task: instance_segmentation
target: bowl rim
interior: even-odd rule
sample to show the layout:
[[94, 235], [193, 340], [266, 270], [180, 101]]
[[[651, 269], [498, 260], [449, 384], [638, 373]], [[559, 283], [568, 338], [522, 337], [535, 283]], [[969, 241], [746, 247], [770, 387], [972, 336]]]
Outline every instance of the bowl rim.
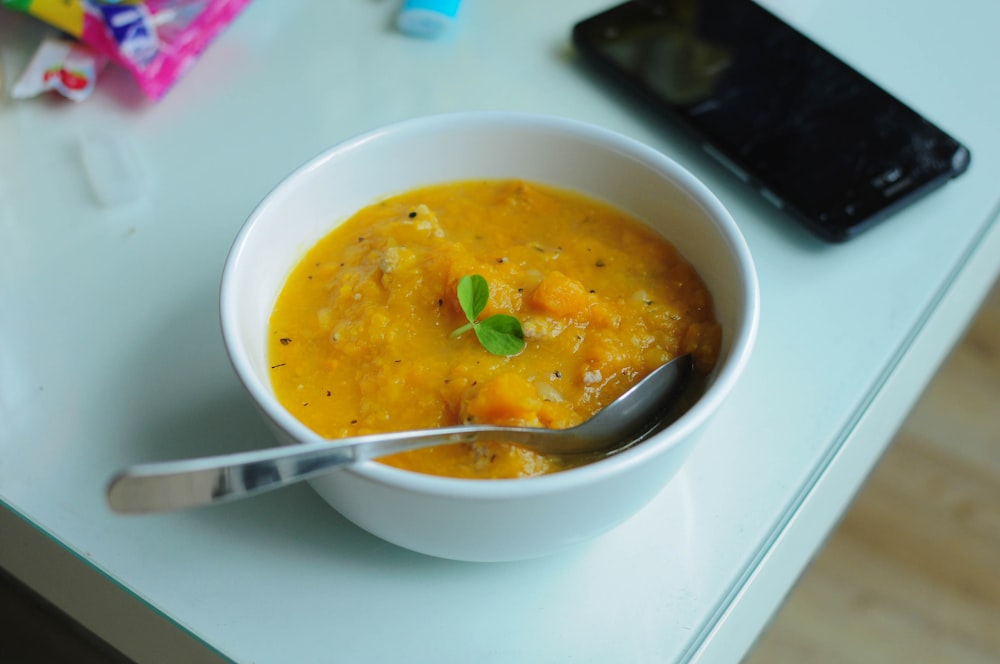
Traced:
[[732, 389], [749, 360], [759, 325], [760, 299], [758, 277], [747, 241], [729, 212], [707, 186], [672, 158], [637, 140], [607, 128], [561, 116], [509, 111], [463, 111], [414, 117], [366, 131], [328, 147], [282, 178], [256, 205], [239, 230], [225, 260], [220, 287], [219, 306], [222, 335], [227, 355], [242, 385], [271, 422], [292, 439], [302, 441], [323, 439], [284, 409], [251, 368], [243, 344], [236, 341], [235, 273], [244, 249], [272, 200], [281, 197], [302, 175], [374, 141], [391, 140], [394, 136], [450, 129], [504, 125], [509, 128], [521, 127], [569, 136], [628, 155], [643, 166], [668, 176], [716, 225], [741, 276], [740, 317], [733, 331], [730, 353], [703, 395], [668, 428], [641, 444], [592, 463], [551, 474], [523, 478], [487, 480], [444, 477], [403, 470], [373, 460], [354, 463], [339, 469], [368, 481], [402, 490], [428, 495], [486, 501], [526, 498], [560, 492], [590, 484], [603, 477], [618, 475], [662, 453], [693, 435], [721, 405]]

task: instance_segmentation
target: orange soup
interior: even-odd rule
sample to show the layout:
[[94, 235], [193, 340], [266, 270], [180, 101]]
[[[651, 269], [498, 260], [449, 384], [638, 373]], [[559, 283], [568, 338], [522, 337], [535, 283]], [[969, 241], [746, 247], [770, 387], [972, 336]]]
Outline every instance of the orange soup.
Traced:
[[[277, 300], [270, 322], [269, 350], [272, 384], [282, 405], [317, 433], [330, 438], [469, 423], [565, 428], [581, 423], [661, 364], [683, 353], [693, 353], [697, 373], [707, 374], [717, 361], [721, 336], [709, 293], [694, 270], [669, 243], [637, 220], [608, 205], [581, 195], [522, 181], [468, 181], [428, 187], [390, 198], [361, 210], [313, 247], [291, 274]], [[544, 456], [511, 444], [492, 442], [441, 446], [384, 457], [381, 462], [422, 473], [471, 478], [513, 478], [552, 472], [566, 467], [567, 460]], [[452, 332], [468, 322], [457, 297], [457, 283], [466, 275], [483, 275], [489, 287], [489, 301], [479, 320], [500, 312], [519, 319], [526, 345], [516, 356], [493, 355], [469, 332], [453, 337]]]

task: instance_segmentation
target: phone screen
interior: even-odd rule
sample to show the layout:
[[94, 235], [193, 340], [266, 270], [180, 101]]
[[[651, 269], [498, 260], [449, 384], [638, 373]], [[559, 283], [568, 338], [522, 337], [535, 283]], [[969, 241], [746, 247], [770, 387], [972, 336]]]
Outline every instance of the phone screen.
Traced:
[[752, 0], [637, 0], [611, 9], [574, 25], [573, 41], [584, 60], [693, 133], [715, 157], [827, 241], [844, 241], [966, 169], [970, 159], [968, 150], [923, 117]]

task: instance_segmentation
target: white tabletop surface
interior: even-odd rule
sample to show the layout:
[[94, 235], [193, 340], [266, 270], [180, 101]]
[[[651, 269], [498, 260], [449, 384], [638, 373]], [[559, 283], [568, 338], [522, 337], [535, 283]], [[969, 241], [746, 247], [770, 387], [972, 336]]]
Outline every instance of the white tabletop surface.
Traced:
[[[741, 655], [829, 530], [969, 316], [1000, 266], [1000, 94], [999, 3], [991, 1], [770, 0], [767, 5], [958, 137], [973, 151], [972, 168], [962, 177], [849, 244], [830, 246], [810, 237], [676, 133], [609, 95], [572, 58], [567, 36], [572, 23], [613, 3], [607, 0], [466, 2], [454, 32], [438, 42], [412, 39], [392, 29], [396, 0], [253, 2], [178, 86], [156, 105], [145, 102], [122, 71], [108, 70], [92, 98], [78, 104], [47, 98], [0, 102], [0, 503], [8, 526], [0, 532], [0, 564], [43, 558], [45, 541], [71, 553], [81, 568], [125, 590], [180, 636], [211, 652], [240, 662], [597, 662], [733, 661]], [[116, 517], [104, 507], [103, 486], [111, 473], [127, 463], [261, 447], [273, 443], [235, 379], [220, 344], [216, 299], [221, 268], [231, 241], [254, 205], [281, 177], [322, 149], [370, 128], [416, 115], [470, 109], [533, 111], [591, 121], [637, 138], [676, 158], [717, 193], [744, 231], [759, 268], [763, 308], [757, 349], [744, 377], [679, 475], [638, 515], [602, 538], [555, 557], [509, 564], [465, 564], [429, 558], [388, 545], [347, 523], [304, 484], [243, 502], [190, 512], [139, 518]], [[137, 201], [102, 206], [86, 178], [78, 146], [86, 138], [129, 146], [141, 178]], [[0, 57], [8, 88], [46, 29], [28, 17], [1, 12]], [[11, 515], [46, 536], [15, 541]], [[134, 641], [121, 646], [138, 658], [155, 658]], [[114, 606], [91, 606], [93, 614], [113, 612]]]

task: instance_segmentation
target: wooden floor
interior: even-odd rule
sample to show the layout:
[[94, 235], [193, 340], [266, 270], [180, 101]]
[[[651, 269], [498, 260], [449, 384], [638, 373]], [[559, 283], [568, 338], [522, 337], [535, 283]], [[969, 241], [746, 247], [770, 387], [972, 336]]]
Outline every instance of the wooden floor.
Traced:
[[[1000, 285], [991, 294], [960, 346], [950, 356], [840, 525], [795, 588], [744, 664], [886, 664], [995, 664], [1000, 661]], [[7, 662], [88, 663], [121, 661], [120, 657], [8, 577], [0, 573], [0, 660]]]
[[801, 579], [743, 664], [811, 663], [997, 664], [1000, 660], [1000, 284], [991, 293], [971, 328], [932, 382], [834, 534]]

